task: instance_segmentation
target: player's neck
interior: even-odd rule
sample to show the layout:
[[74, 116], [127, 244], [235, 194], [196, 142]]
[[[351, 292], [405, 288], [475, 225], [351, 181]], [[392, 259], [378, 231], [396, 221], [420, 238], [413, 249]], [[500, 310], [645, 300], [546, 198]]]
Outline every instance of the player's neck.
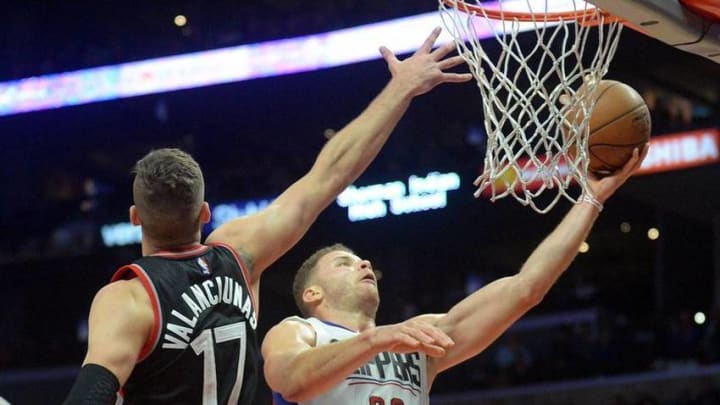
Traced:
[[332, 308], [318, 308], [315, 317], [323, 321], [333, 323], [354, 331], [361, 332], [367, 329], [375, 326], [375, 321], [374, 316], [369, 315], [361, 311], [350, 311]]
[[153, 239], [143, 234], [142, 241], [142, 256], [148, 256], [164, 252], [180, 252], [188, 250], [191, 250], [200, 244], [200, 240], [196, 239], [190, 239], [186, 241], [179, 241], [172, 243], [164, 243]]

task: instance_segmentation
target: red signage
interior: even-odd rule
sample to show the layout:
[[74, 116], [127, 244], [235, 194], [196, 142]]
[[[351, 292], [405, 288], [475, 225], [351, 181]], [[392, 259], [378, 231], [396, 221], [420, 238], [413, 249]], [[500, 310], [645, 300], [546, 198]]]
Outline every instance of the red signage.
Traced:
[[[648, 155], [635, 175], [641, 175], [685, 169], [720, 162], [720, 130], [712, 128], [660, 136], [651, 139]], [[526, 158], [518, 158], [518, 166], [523, 168], [522, 177], [526, 190], [533, 191], [539, 189], [543, 183], [542, 177], [537, 175], [537, 168]], [[522, 184], [516, 182], [518, 173], [513, 169], [508, 169], [503, 177], [496, 180], [492, 186], [483, 190], [482, 195], [488, 197], [492, 196], [493, 187], [496, 195], [506, 190], [508, 185], [515, 183], [515, 192], [522, 192]], [[561, 161], [556, 169], [563, 176], [567, 174], [565, 163]], [[540, 156], [541, 161], [545, 160]]]
[[652, 138], [650, 142], [650, 149], [646, 158], [637, 174], [646, 174], [678, 170], [720, 162], [720, 129], [705, 129]]

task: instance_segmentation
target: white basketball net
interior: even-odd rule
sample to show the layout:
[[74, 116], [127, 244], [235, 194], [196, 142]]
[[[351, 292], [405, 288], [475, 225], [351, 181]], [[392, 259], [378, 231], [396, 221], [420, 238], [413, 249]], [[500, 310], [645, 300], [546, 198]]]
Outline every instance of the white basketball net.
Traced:
[[[619, 40], [622, 24], [616, 21], [607, 23], [600, 11], [579, 0], [564, 1], [578, 17], [588, 10], [601, 24], [592, 27], [578, 23], [576, 17], [556, 22], [548, 21], [546, 14], [549, 10], [548, 0], [499, 0], [498, 8], [508, 10], [517, 3], [537, 15], [532, 22], [523, 22], [509, 18], [493, 21], [484, 11], [480, 14], [463, 12], [462, 5], [449, 6], [439, 0], [441, 14], [446, 28], [453, 36], [459, 52], [467, 62], [481, 92], [487, 141], [483, 172], [476, 181], [478, 188], [474, 196], [486, 195], [493, 201], [510, 195], [541, 213], [547, 213], [563, 196], [574, 203], [585, 193], [591, 194], [587, 184], [588, 155], [587, 151], [588, 123], [595, 101], [595, 88], [607, 71]], [[491, 37], [484, 44], [480, 42], [482, 32], [491, 32]], [[579, 184], [580, 189], [573, 193], [568, 187], [573, 183]]]

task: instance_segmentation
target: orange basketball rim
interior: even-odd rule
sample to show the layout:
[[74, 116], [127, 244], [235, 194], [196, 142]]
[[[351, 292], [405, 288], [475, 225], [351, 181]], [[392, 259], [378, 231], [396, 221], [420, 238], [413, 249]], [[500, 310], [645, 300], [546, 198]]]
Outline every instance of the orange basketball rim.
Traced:
[[[606, 23], [618, 18], [590, 4], [586, 7], [561, 11], [517, 11], [504, 9], [501, 7], [491, 7], [467, 3], [462, 0], [440, 0], [449, 7], [455, 8], [469, 14], [474, 14], [486, 17], [493, 20], [516, 20], [522, 22], [546, 21], [551, 22], [576, 20], [584, 24], [598, 24], [600, 16], [604, 16]], [[501, 5], [502, 1], [496, 4]]]

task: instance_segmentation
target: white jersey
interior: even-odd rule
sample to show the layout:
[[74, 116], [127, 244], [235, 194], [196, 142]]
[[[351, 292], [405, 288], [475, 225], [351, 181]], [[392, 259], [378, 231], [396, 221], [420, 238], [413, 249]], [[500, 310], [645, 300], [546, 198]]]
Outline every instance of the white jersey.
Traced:
[[[357, 370], [334, 388], [320, 396], [308, 401], [300, 403], [301, 405], [429, 405], [429, 390], [427, 378], [426, 355], [422, 353], [403, 354], [383, 352], [378, 354], [375, 358]], [[287, 319], [303, 322], [312, 327], [316, 333], [316, 345], [320, 346], [351, 338], [359, 333], [337, 325], [321, 321], [315, 318], [308, 318], [292, 317]], [[276, 405], [287, 403], [282, 401], [276, 393], [275, 398]]]

